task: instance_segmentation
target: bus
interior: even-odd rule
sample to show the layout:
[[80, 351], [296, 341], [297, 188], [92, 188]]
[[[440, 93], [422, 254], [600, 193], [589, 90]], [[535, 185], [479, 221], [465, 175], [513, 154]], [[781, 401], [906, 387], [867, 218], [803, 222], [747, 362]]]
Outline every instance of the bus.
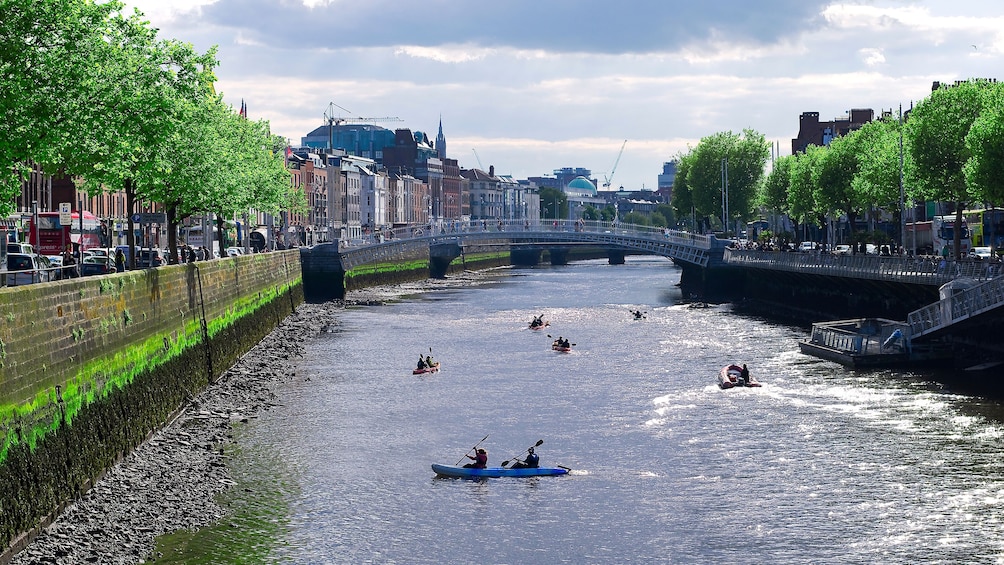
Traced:
[[973, 245], [977, 247], [982, 246], [988, 246], [997, 249], [1004, 247], [1004, 209], [992, 209], [985, 209], [965, 210], [963, 214], [972, 234]]
[[[904, 247], [910, 250], [916, 255], [941, 255], [946, 245], [950, 253], [954, 251], [954, 231], [956, 223], [956, 215], [947, 215], [943, 216], [934, 216], [932, 220], [920, 222], [906, 222]], [[964, 216], [961, 225], [960, 252], [962, 256], [967, 255], [972, 248], [971, 234]]]
[[79, 212], [74, 211], [71, 215], [72, 222], [70, 226], [60, 225], [60, 212], [41, 212], [28, 220], [28, 238], [36, 253], [43, 255], [60, 255], [68, 244], [73, 243], [80, 244], [80, 252], [93, 248], [101, 247], [102, 231], [100, 222], [92, 213], [84, 211], [82, 220]]

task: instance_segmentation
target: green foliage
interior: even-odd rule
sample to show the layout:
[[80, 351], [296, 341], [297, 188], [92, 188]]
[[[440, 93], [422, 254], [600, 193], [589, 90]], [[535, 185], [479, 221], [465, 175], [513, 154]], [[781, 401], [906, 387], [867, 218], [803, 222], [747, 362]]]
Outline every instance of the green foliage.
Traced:
[[[730, 132], [721, 132], [703, 138], [691, 154], [686, 180], [691, 192], [692, 203], [698, 214], [704, 216], [721, 216], [723, 209], [723, 187], [727, 186], [729, 220], [737, 218], [745, 220], [751, 217], [757, 187], [762, 180], [766, 163], [769, 156], [770, 146], [762, 134], [746, 129], [741, 135]], [[727, 178], [723, 180], [723, 168]]]
[[541, 219], [568, 219], [568, 205], [567, 196], [563, 191], [553, 188], [545, 187], [540, 189], [541, 215]]
[[778, 213], [787, 213], [789, 209], [788, 196], [791, 183], [791, 167], [797, 157], [792, 155], [781, 157], [775, 160], [771, 171], [761, 186], [756, 199], [757, 204]]
[[646, 215], [636, 212], [630, 212], [621, 218], [621, 221], [625, 223], [643, 226], [648, 226], [652, 224], [651, 219]]
[[966, 148], [970, 156], [963, 169], [967, 182], [972, 189], [977, 201], [1000, 204], [1004, 203], [1004, 83], [994, 83], [983, 90], [983, 111], [973, 124], [966, 137]]

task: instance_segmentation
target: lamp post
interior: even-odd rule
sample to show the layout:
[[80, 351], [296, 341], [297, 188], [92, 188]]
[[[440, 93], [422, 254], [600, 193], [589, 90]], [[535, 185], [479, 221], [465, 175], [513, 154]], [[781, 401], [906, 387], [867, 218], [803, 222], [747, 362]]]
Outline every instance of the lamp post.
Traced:
[[727, 156], [721, 160], [722, 190], [722, 202], [723, 224], [724, 235], [728, 238], [728, 224], [729, 220], [728, 213], [728, 169]]

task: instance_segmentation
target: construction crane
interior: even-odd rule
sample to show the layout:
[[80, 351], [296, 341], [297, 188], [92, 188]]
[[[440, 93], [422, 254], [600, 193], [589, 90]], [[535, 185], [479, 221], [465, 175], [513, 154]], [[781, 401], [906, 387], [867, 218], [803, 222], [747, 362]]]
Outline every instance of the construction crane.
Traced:
[[609, 176], [604, 175], [605, 181], [603, 185], [604, 188], [610, 188], [613, 178], [615, 172], [620, 159], [623, 153], [627, 140], [624, 140], [614, 164], [612, 168]]
[[340, 116], [335, 116], [341, 112], [336, 112], [335, 107], [341, 110], [348, 114], [352, 114], [352, 112], [338, 105], [333, 102], [329, 102], [329, 105], [324, 114], [324, 118], [328, 126], [329, 140], [329, 148], [333, 148], [333, 133], [334, 127], [339, 125], [348, 121], [357, 122], [397, 122], [404, 121], [397, 117], [352, 117], [344, 118]]
[[477, 152], [475, 148], [472, 148], [472, 152], [473, 151], [477, 161], [481, 170], [484, 171], [484, 168], [481, 162]]

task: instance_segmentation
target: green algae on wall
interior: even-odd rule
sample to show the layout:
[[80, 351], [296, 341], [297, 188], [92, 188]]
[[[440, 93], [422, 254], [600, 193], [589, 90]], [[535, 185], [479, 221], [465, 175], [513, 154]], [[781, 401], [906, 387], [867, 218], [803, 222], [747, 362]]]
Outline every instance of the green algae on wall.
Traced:
[[3, 345], [0, 365], [0, 546], [7, 547], [14, 536], [30, 528], [157, 427], [183, 402], [228, 368], [239, 356], [252, 347], [303, 300], [298, 254], [290, 251], [289, 258], [279, 253], [170, 267], [0, 291], [0, 312], [17, 323], [0, 329]]

